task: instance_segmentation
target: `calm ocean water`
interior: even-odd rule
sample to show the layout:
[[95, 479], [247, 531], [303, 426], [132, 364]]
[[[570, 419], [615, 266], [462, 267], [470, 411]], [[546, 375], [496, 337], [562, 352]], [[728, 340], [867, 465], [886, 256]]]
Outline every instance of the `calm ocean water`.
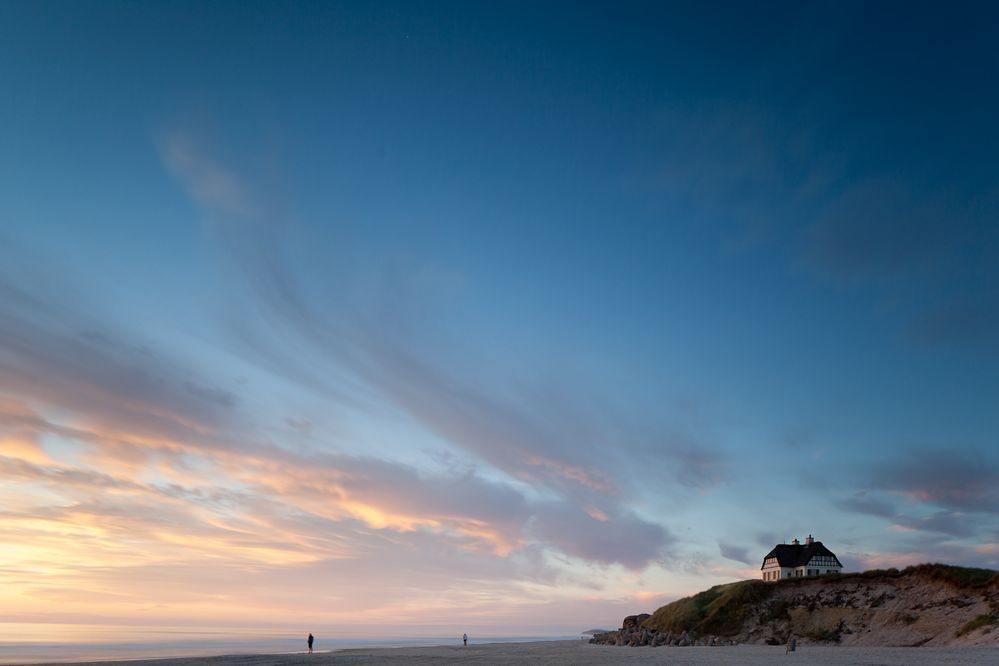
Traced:
[[[129, 627], [85, 625], [0, 623], [0, 664], [142, 659], [161, 657], [200, 656], [226, 654], [255, 654], [303, 652], [308, 631], [296, 633], [272, 628], [256, 629], [169, 627]], [[460, 636], [356, 636], [329, 634], [313, 630], [316, 635], [315, 649], [319, 652], [360, 647], [382, 647], [460, 644]], [[470, 643], [575, 639], [579, 636], [500, 636], [471, 634]]]

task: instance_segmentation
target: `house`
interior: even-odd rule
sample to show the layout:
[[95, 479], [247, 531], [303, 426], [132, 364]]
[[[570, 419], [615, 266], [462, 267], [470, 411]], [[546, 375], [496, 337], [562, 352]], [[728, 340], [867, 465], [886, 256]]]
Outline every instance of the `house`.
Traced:
[[831, 573], [839, 573], [843, 566], [835, 555], [820, 542], [815, 541], [810, 534], [802, 545], [796, 538], [789, 544], [777, 544], [765, 557], [761, 568], [763, 581], [776, 581], [784, 578], [814, 576]]

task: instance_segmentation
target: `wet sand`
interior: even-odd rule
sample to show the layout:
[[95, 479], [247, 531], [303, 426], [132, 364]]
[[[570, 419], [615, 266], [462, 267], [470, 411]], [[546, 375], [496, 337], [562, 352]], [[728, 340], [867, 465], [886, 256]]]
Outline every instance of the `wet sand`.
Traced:
[[[746, 645], [730, 647], [645, 647], [633, 648], [591, 645], [582, 641], [547, 641], [549, 642], [474, 644], [467, 647], [456, 646], [352, 649], [325, 653], [274, 655], [237, 655], [209, 657], [142, 660], [140, 666], [325, 666], [362, 664], [372, 666], [385, 664], [391, 666], [440, 664], [567, 666], [592, 666], [622, 664], [715, 665], [766, 666], [773, 664], [790, 664], [820, 666], [965, 666], [984, 664], [999, 664], [999, 648], [879, 648], [799, 646], [796, 653], [786, 654], [784, 647]], [[87, 662], [92, 665], [109, 666], [123, 662]]]

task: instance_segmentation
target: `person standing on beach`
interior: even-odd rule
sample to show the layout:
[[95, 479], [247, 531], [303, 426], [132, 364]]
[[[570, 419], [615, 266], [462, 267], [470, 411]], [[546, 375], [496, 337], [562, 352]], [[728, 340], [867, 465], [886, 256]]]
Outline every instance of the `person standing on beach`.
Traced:
[[468, 646], [467, 645], [468, 638], [467, 633], [463, 633], [463, 642], [464, 646]]
[[307, 641], [308, 647], [308, 652], [309, 654], [313, 653], [313, 649], [314, 637], [311, 633], [309, 633]]

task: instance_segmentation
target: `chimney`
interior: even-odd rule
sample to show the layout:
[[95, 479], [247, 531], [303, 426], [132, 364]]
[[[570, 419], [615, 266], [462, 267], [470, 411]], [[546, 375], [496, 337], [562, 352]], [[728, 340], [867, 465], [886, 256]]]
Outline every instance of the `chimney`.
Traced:
[[814, 543], [814, 541], [811, 534], [809, 534], [805, 541], [805, 545], [810, 545]]
[[792, 545], [800, 545], [800, 544], [797, 538], [796, 538], [792, 540]]

